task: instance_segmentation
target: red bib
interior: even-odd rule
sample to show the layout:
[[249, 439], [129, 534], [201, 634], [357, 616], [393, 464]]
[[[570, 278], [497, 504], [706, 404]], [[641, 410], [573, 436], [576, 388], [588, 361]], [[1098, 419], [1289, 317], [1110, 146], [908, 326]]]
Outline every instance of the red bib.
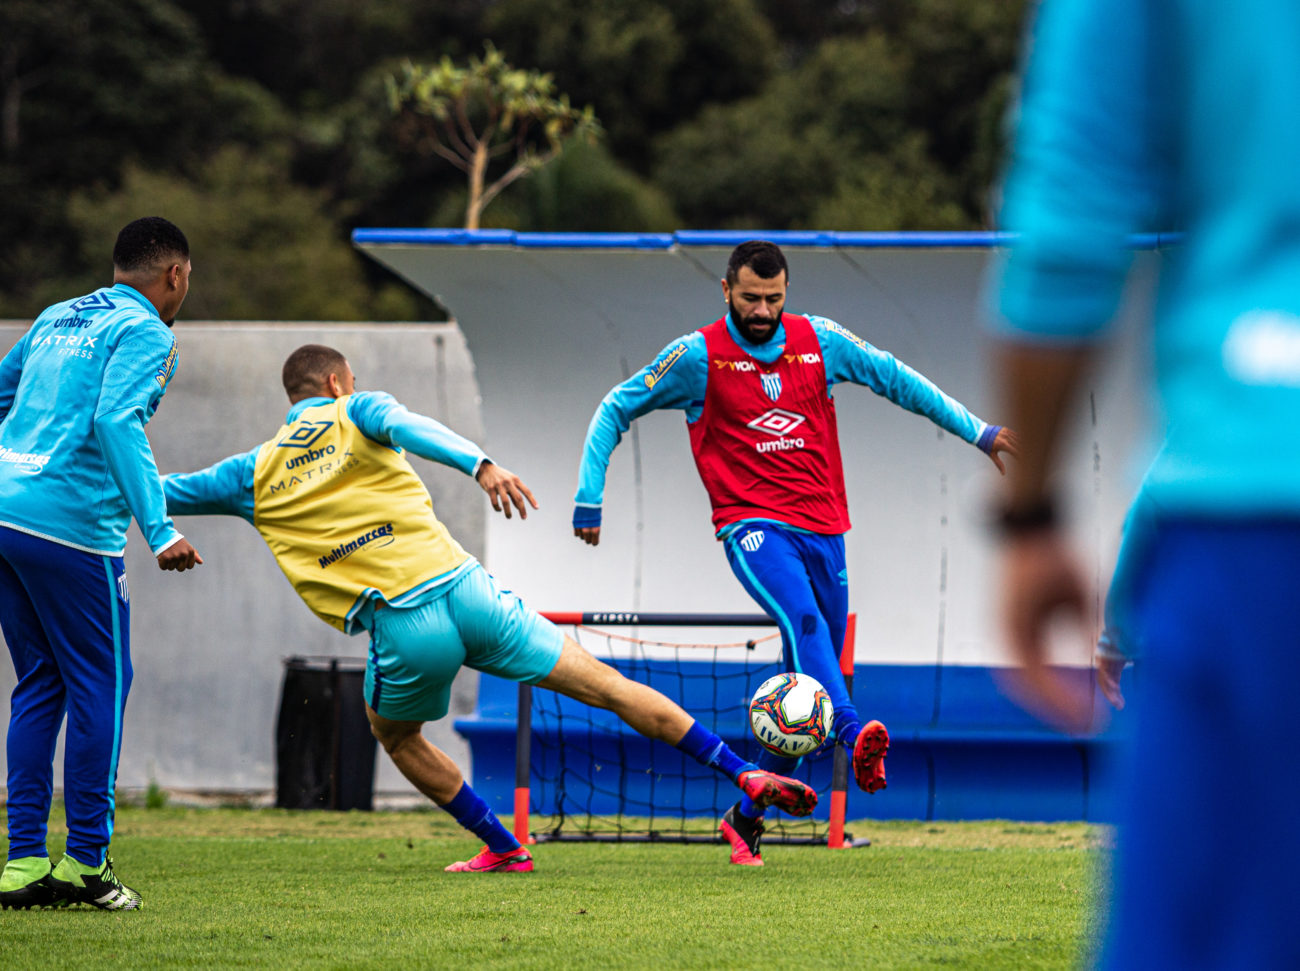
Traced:
[[746, 353], [729, 335], [725, 317], [702, 329], [708, 356], [708, 374], [702, 415], [688, 429], [696, 464], [711, 501], [715, 530], [746, 518], [768, 518], [820, 534], [841, 534], [850, 529], [834, 405], [828, 391], [820, 345], [809, 319], [785, 313], [782, 318], [786, 336], [786, 348], [774, 363], [766, 365]]

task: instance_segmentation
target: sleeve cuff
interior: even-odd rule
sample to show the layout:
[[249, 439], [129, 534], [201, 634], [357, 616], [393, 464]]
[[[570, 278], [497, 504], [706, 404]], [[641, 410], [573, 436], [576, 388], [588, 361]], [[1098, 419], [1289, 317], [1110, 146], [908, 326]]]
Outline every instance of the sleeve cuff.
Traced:
[[159, 547], [151, 551], [156, 558], [172, 546], [184, 538], [182, 534], [176, 533], [170, 540]]
[[602, 508], [598, 506], [594, 507], [575, 505], [572, 524], [574, 528], [600, 527], [602, 519]]

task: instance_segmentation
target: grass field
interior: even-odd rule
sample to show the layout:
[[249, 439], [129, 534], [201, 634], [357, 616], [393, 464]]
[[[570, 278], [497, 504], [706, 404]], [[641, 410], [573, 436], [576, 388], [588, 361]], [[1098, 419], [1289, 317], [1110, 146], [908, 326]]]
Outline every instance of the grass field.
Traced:
[[[541, 844], [534, 874], [488, 875], [444, 874], [443, 866], [474, 853], [480, 846], [440, 812], [344, 813], [121, 807], [112, 850], [118, 872], [146, 898], [142, 913], [116, 914], [87, 909], [0, 913], [0, 965], [6, 970], [71, 968], [337, 968], [341, 969], [530, 968], [1069, 968], [1080, 964], [1092, 933], [1093, 888], [1104, 830], [1084, 824], [858, 822], [853, 831], [873, 839], [873, 846], [841, 851], [804, 847], [765, 846], [766, 868], [730, 867], [722, 845]], [[57, 858], [63, 834], [52, 826], [52, 850]]]

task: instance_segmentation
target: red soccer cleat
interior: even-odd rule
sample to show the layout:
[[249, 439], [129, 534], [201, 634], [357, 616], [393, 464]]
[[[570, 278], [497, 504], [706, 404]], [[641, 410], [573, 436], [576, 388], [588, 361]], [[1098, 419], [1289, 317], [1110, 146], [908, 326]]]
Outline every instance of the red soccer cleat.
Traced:
[[861, 789], [872, 794], [887, 787], [884, 762], [889, 746], [889, 736], [886, 728], [879, 720], [871, 720], [863, 727], [854, 745], [852, 763], [856, 782]]
[[534, 867], [533, 859], [527, 849], [520, 847], [505, 853], [498, 854], [485, 847], [478, 854], [468, 861], [457, 862], [445, 867], [445, 872], [531, 872]]
[[760, 810], [772, 805], [794, 816], [806, 816], [812, 813], [818, 799], [816, 791], [799, 781], [759, 769], [741, 772], [737, 780], [738, 785]]

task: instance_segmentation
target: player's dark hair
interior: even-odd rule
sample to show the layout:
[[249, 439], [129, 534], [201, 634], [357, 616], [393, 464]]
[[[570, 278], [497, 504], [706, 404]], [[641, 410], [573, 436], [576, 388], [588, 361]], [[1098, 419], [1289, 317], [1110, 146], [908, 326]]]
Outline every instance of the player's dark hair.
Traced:
[[741, 244], [734, 249], [729, 259], [726, 272], [727, 284], [734, 285], [741, 267], [748, 267], [761, 279], [772, 279], [783, 273], [788, 274], [787, 262], [780, 248], [773, 243], [763, 240], [751, 240]]
[[113, 262], [116, 269], [128, 273], [159, 268], [165, 263], [183, 261], [189, 258], [189, 243], [182, 231], [170, 221], [160, 217], [144, 217], [131, 222], [119, 232], [113, 251]]
[[282, 383], [289, 398], [295, 400], [319, 391], [331, 373], [339, 373], [346, 363], [346, 357], [335, 349], [324, 345], [310, 344], [299, 347], [285, 361], [282, 371]]

